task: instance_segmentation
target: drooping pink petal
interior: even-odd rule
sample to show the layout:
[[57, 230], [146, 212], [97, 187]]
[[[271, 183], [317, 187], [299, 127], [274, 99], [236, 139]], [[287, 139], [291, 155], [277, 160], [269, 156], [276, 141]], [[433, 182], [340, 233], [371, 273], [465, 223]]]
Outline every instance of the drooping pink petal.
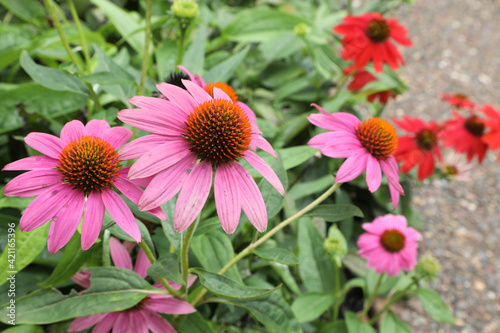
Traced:
[[156, 298], [146, 301], [145, 306], [148, 310], [168, 314], [187, 314], [191, 313], [196, 312], [196, 309], [189, 303], [185, 301], [173, 298], [169, 296], [163, 295], [159, 295]]
[[23, 231], [30, 231], [37, 228], [50, 220], [67, 202], [73, 191], [70, 186], [63, 184], [55, 185], [49, 188], [34, 199], [27, 207], [20, 220], [20, 229]]
[[143, 187], [147, 187], [154, 177], [154, 176], [147, 177], [143, 178], [129, 179], [128, 177], [128, 173], [130, 169], [130, 167], [124, 167], [118, 170], [117, 169], [118, 176], [127, 180], [131, 182], [136, 185]]
[[283, 197], [284, 195], [284, 189], [282, 184], [275, 172], [272, 169], [262, 158], [253, 152], [248, 149], [244, 154], [243, 158], [263, 176]]
[[143, 109], [125, 109], [120, 111], [117, 116], [121, 121], [131, 126], [156, 134], [171, 136], [178, 136], [183, 134], [182, 123], [176, 118], [185, 119], [178, 116], [173, 112], [166, 113], [163, 111], [156, 111], [149, 109], [141, 108]]
[[98, 119], [92, 119], [86, 124], [85, 129], [85, 135], [88, 136], [93, 136], [98, 137], [102, 139], [103, 137], [104, 132], [110, 128], [110, 126], [107, 121]]
[[140, 312], [148, 326], [149, 329], [154, 333], [174, 333], [176, 332], [172, 325], [160, 315], [158, 313], [154, 312], [145, 309]]
[[101, 193], [93, 191], [88, 195], [85, 206], [85, 211], [82, 224], [81, 240], [81, 244], [82, 250], [87, 250], [94, 244], [98, 237], [101, 230], [103, 220], [105, 211], [105, 207], [101, 197]]
[[138, 158], [145, 154], [147, 151], [157, 147], [166, 142], [167, 140], [165, 136], [155, 134], [151, 134], [136, 139], [128, 143], [118, 151], [118, 158], [121, 160], [125, 160]]
[[113, 329], [112, 333], [126, 333], [131, 332], [131, 327], [130, 316], [129, 312], [123, 311], [122, 311], [118, 313], [118, 316], [113, 327]]
[[54, 185], [63, 183], [60, 173], [56, 170], [48, 169], [44, 170], [35, 170], [24, 173], [14, 178], [4, 186], [4, 194], [8, 196], [29, 197], [38, 195], [47, 190]]
[[255, 134], [257, 135], [252, 135], [252, 140], [250, 144], [250, 146], [255, 152], [257, 147], [268, 153], [274, 157], [277, 158], [277, 156], [273, 148], [269, 142], [259, 134]]
[[373, 193], [375, 191], [380, 187], [382, 174], [379, 162], [376, 158], [370, 155], [371, 156], [368, 156], [366, 172], [366, 179], [368, 186], [369, 191]]
[[112, 218], [117, 223], [119, 227], [135, 240], [139, 243], [141, 240], [141, 236], [139, 228], [135, 219], [132, 213], [125, 202], [118, 194], [111, 190], [107, 189], [102, 189], [102, 199], [105, 206]]
[[79, 332], [87, 329], [91, 327], [103, 319], [107, 314], [105, 313], [103, 314], [98, 314], [87, 316], [77, 318], [73, 320], [68, 329], [69, 332]]
[[241, 206], [247, 217], [254, 227], [261, 232], [264, 232], [267, 228], [267, 210], [261, 193], [257, 185], [246, 169], [242, 166], [234, 162], [233, 166], [239, 175], [239, 179], [237, 181], [239, 187], [241, 199]]
[[133, 132], [127, 128], [119, 126], [115, 127], [114, 127], [107, 130], [103, 133], [103, 140], [109, 143], [113, 148], [117, 149], [124, 145], [132, 136]]
[[90, 279], [91, 274], [88, 270], [85, 270], [75, 273], [71, 279], [76, 283], [81, 286], [87, 289], [88, 288], [89, 288], [91, 284]]
[[47, 246], [49, 253], [54, 254], [64, 246], [65, 246], [74, 234], [81, 220], [83, 213], [85, 201], [85, 197], [83, 192], [74, 190], [72, 193], [67, 202], [54, 216], [51, 222], [48, 235]]
[[220, 88], [214, 87], [213, 89], [213, 93], [214, 99], [219, 99], [228, 101], [232, 102], [232, 99], [222, 90]]
[[110, 254], [114, 264], [114, 266], [124, 268], [132, 271], [132, 260], [126, 248], [122, 244], [119, 240], [111, 236], [109, 242]]
[[188, 155], [185, 159], [157, 174], [152, 180], [153, 186], [148, 186], [145, 190], [139, 201], [139, 210], [149, 210], [158, 207], [172, 198], [179, 192], [185, 180], [191, 172], [196, 162], [196, 155]]
[[32, 132], [25, 137], [24, 141], [32, 148], [38, 151], [43, 154], [58, 160], [60, 154], [66, 145], [65, 145], [61, 139], [55, 136], [48, 134], [44, 133]]
[[182, 82], [191, 95], [192, 95], [197, 102], [197, 103], [201, 104], [206, 102], [212, 100], [212, 97], [201, 87], [195, 83], [191, 81], [187, 80], [182, 80]]
[[96, 325], [92, 331], [92, 333], [109, 333], [115, 324], [119, 316], [120, 312], [114, 312], [110, 313], [107, 313], [105, 317], [102, 318], [100, 322]]
[[43, 155], [39, 155], [37, 156], [33, 156], [24, 158], [17, 161], [12, 162], [4, 166], [2, 170], [29, 170], [46, 169], [50, 169], [55, 168], [59, 165], [59, 160]]
[[228, 234], [232, 234], [237, 228], [241, 212], [240, 190], [238, 184], [237, 171], [233, 169], [231, 165], [221, 165], [216, 168], [214, 183], [214, 194], [217, 213], [223, 229]]
[[400, 197], [400, 193], [397, 188], [395, 188], [390, 182], [389, 185], [389, 189], [391, 197], [391, 201], [393, 205], [393, 209], [396, 209], [398, 205]]
[[84, 136], [85, 136], [84, 131], [85, 128], [82, 122], [78, 120], [73, 120], [65, 124], [61, 131], [60, 137], [64, 144], [66, 145]]
[[157, 174], [158, 173], [175, 164], [186, 157], [190, 152], [188, 143], [180, 137], [180, 140], [170, 141], [150, 150], [135, 162], [130, 169], [129, 174], [129, 178], [142, 178]]
[[165, 83], [161, 83], [156, 85], [157, 89], [171, 101], [181, 110], [187, 114], [190, 114], [198, 104], [192, 96], [188, 92], [181, 88], [174, 85], [169, 84]]
[[189, 79], [194, 82], [198, 85], [203, 88], [206, 85], [203, 79], [197, 74], [191, 74], [184, 66], [180, 65], [178, 65], [177, 68], [181, 69], [187, 76], [188, 74]]
[[341, 183], [347, 182], [357, 177], [365, 170], [367, 165], [367, 161], [369, 154], [365, 148], [360, 148], [348, 158], [346, 160], [339, 169], [336, 176], [335, 181]]
[[149, 333], [148, 326], [147, 322], [139, 311], [129, 311], [128, 314], [129, 318], [129, 322], [128, 331], [126, 332], [141, 333]]
[[382, 170], [386, 176], [389, 183], [396, 191], [403, 195], [404, 195], [404, 191], [402, 187], [399, 182], [399, 178], [397, 162], [396, 162], [394, 157], [390, 156], [387, 160], [381, 160], [380, 163]]
[[237, 105], [241, 108], [242, 108], [245, 113], [250, 121], [255, 121], [256, 117], [257, 118], [255, 114], [251, 108], [244, 103], [239, 101], [238, 101], [234, 104]]
[[174, 215], [174, 230], [177, 232], [182, 232], [192, 223], [199, 214], [205, 203], [210, 192], [212, 181], [212, 165], [204, 160], [194, 167], [189, 175], [185, 180], [177, 200]]
[[151, 263], [146, 255], [142, 249], [140, 249], [135, 263], [134, 270], [137, 274], [143, 278], [146, 278], [147, 274], [147, 270], [151, 265]]

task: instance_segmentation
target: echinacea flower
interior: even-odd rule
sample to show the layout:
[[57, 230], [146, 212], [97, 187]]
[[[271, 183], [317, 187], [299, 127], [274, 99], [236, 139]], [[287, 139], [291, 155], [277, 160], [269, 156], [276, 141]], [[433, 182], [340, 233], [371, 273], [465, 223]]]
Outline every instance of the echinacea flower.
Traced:
[[353, 60], [355, 68], [360, 69], [364, 68], [372, 60], [375, 72], [382, 72], [384, 63], [388, 64], [393, 70], [399, 69], [400, 64], [404, 66], [404, 60], [395, 46], [393, 42], [395, 42], [408, 47], [412, 46], [412, 42], [407, 36], [407, 29], [398, 23], [398, 20], [391, 18], [385, 18], [379, 13], [366, 13], [359, 16], [346, 16], [341, 24], [337, 25], [333, 30], [334, 32], [344, 36], [342, 43], [343, 48], [340, 56], [346, 61]]
[[398, 162], [402, 161], [401, 173], [407, 173], [418, 164], [418, 171], [417, 178], [421, 181], [433, 174], [435, 170], [435, 157], [440, 161], [442, 161], [441, 151], [438, 142], [438, 137], [439, 127], [433, 120], [427, 124], [419, 118], [411, 118], [406, 116], [400, 120], [394, 119], [394, 122], [402, 129], [412, 134], [399, 137], [398, 147], [395, 153], [395, 157]]
[[[88, 329], [95, 325], [92, 333], [119, 332], [148, 332], [150, 329], [153, 333], [176, 332], [172, 325], [160, 315], [160, 313], [177, 315], [193, 313], [197, 310], [188, 302], [174, 298], [170, 295], [166, 294], [151, 294], [146, 296], [137, 304], [130, 308], [125, 310], [91, 315], [77, 318], [70, 324], [68, 332], [77, 332]], [[144, 279], [147, 275], [147, 269], [152, 265], [141, 248], [138, 254], [134, 268], [132, 268], [132, 260], [126, 248], [117, 239], [112, 237], [110, 240], [110, 253], [115, 266], [134, 271]], [[90, 288], [90, 272], [83, 271], [76, 274], [72, 279], [84, 288]], [[190, 275], [188, 279], [188, 287], [192, 285], [196, 279], [196, 275]], [[174, 289], [178, 290], [181, 286], [173, 282], [168, 282]], [[161, 283], [157, 282], [153, 286], [157, 288], [166, 289]]]
[[362, 228], [367, 232], [361, 235], [357, 242], [359, 248], [358, 253], [361, 257], [366, 258], [368, 267], [376, 270], [377, 274], [386, 273], [390, 276], [399, 275], [401, 268], [407, 272], [413, 269], [417, 263], [417, 255], [418, 241], [421, 237], [420, 233], [411, 227], [407, 227], [407, 221], [405, 217], [401, 215], [397, 215], [387, 214], [387, 215], [375, 218], [372, 223], [363, 223]]
[[[497, 110], [490, 105], [485, 105], [481, 110], [488, 118], [484, 122], [486, 127], [490, 129], [489, 133], [484, 134], [482, 140], [487, 144], [490, 149], [495, 150], [500, 149], [500, 111]], [[500, 153], [497, 159], [500, 160]]]
[[483, 138], [485, 127], [484, 119], [478, 117], [475, 113], [471, 113], [467, 118], [453, 111], [454, 118], [447, 121], [443, 126], [443, 130], [440, 132], [439, 137], [443, 141], [443, 145], [448, 148], [452, 147], [459, 153], [466, 153], [468, 162], [470, 162], [476, 155], [479, 163], [482, 163], [488, 146], [483, 140]]
[[[358, 92], [362, 90], [364, 86], [373, 81], [377, 81], [377, 78], [369, 72], [365, 70], [358, 70], [353, 74], [353, 78], [347, 87], [349, 91]], [[381, 104], [387, 104], [391, 96], [396, 96], [390, 89], [388, 90], [381, 91], [370, 94], [365, 98], [372, 104], [377, 98]], [[354, 70], [351, 66], [345, 70], [345, 74], [349, 74]]]
[[[132, 135], [132, 131], [124, 127], [110, 127], [105, 120], [92, 120], [85, 126], [77, 119], [66, 124], [61, 131], [60, 138], [49, 134], [33, 132], [25, 137], [26, 144], [44, 155], [24, 158], [6, 165], [2, 170], [31, 170], [12, 179], [4, 188], [4, 194], [8, 196], [30, 197], [37, 196], [25, 210], [20, 220], [21, 231], [31, 231], [51, 220], [47, 244], [50, 253], [55, 253], [69, 241], [77, 229], [83, 216], [81, 235], [81, 245], [83, 250], [90, 248], [95, 242], [100, 232], [105, 211], [107, 210], [117, 225], [138, 242], [141, 240], [140, 230], [132, 213], [125, 202], [115, 190], [120, 191], [134, 203], [138, 203], [143, 190], [126, 176], [128, 169], [121, 166], [117, 150], [128, 141]], [[167, 219], [160, 207], [149, 212], [162, 219]], [[143, 184], [145, 180], [137, 180]]]
[[448, 102], [451, 106], [457, 109], [461, 109], [460, 108], [472, 110], [476, 107], [476, 104], [470, 100], [468, 96], [464, 94], [460, 93], [450, 94], [446, 93], [442, 93], [441, 96], [441, 100], [444, 101]]
[[267, 213], [263, 198], [255, 182], [248, 172], [239, 162], [240, 158], [245, 160], [273, 185], [280, 194], [284, 196], [284, 189], [278, 177], [265, 161], [252, 151], [258, 147], [272, 155], [276, 156], [271, 146], [260, 134], [252, 118], [221, 89], [213, 87], [213, 97], [193, 81], [183, 80], [186, 90], [166, 83], [157, 84], [157, 88], [169, 100], [139, 96], [134, 97], [129, 101], [141, 109], [120, 110], [118, 117], [123, 122], [154, 134], [142, 137], [126, 145], [121, 151], [123, 158], [139, 158], [130, 169], [129, 174], [130, 179], [153, 177], [139, 202], [139, 209], [146, 210], [156, 208], [172, 198], [179, 192], [174, 214], [174, 229], [179, 232], [185, 230], [196, 218], [205, 204], [211, 189], [214, 170], [214, 193], [217, 212], [223, 228], [229, 235], [236, 231], [242, 208], [249, 220], [261, 233], [267, 228]]
[[366, 179], [369, 191], [373, 193], [381, 186], [382, 170], [387, 177], [394, 210], [397, 206], [400, 194], [404, 195], [403, 189], [399, 182], [398, 165], [393, 155], [398, 145], [397, 133], [392, 125], [380, 118], [372, 118], [362, 122], [352, 114], [340, 112], [332, 114], [315, 104], [313, 104], [322, 114], [312, 114], [307, 118], [312, 124], [330, 131], [315, 136], [308, 142], [309, 146], [319, 149], [323, 155], [335, 158], [347, 158], [338, 171], [334, 181], [342, 183], [349, 181], [357, 177], [366, 169]]

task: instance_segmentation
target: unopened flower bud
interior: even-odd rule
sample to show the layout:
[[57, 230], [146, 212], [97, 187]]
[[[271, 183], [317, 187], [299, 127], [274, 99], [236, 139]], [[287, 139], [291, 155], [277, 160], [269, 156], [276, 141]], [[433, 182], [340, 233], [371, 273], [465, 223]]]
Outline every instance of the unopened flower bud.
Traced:
[[430, 254], [424, 254], [420, 259], [416, 267], [416, 273], [428, 281], [432, 281], [439, 273], [441, 269], [441, 265], [435, 257]]
[[307, 25], [304, 23], [299, 23], [294, 27], [294, 31], [296, 35], [300, 37], [304, 37], [307, 33], [309, 29]]
[[325, 239], [324, 244], [324, 248], [327, 253], [331, 255], [338, 255], [342, 257], [345, 253], [344, 247], [342, 241], [339, 239], [331, 237], [329, 237]]
[[192, 20], [198, 16], [198, 6], [195, 0], [174, 0], [172, 7], [172, 12], [174, 16], [180, 23], [185, 25], [189, 24]]

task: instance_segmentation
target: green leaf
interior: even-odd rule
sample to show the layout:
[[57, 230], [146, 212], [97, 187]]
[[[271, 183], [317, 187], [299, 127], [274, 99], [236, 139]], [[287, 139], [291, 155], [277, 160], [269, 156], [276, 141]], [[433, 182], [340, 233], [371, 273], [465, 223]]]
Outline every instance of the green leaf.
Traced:
[[349, 204], [324, 204], [316, 207], [308, 213], [307, 212], [306, 216], [313, 216], [322, 218], [329, 222], [336, 222], [354, 216], [363, 217], [362, 211], [356, 206]]
[[205, 319], [199, 312], [194, 312], [196, 313], [189, 314], [183, 322], [179, 332], [183, 333], [218, 333], [220, 332], [214, 323]]
[[383, 317], [380, 327], [380, 332], [383, 333], [412, 333], [412, 329], [405, 323], [399, 320], [395, 314], [391, 311], [387, 311], [389, 312]]
[[335, 296], [330, 293], [327, 294], [323, 293], [311, 292], [300, 295], [292, 304], [291, 308], [294, 313], [297, 320], [301, 323], [312, 321], [319, 317], [333, 305], [335, 301]]
[[92, 250], [84, 251], [81, 250], [81, 235], [77, 232], [71, 239], [65, 247], [63, 255], [50, 277], [45, 281], [38, 285], [44, 288], [57, 285], [68, 280], [76, 273], [86, 260]]
[[[143, 299], [152, 290], [157, 290], [133, 271], [117, 267], [89, 268], [91, 275], [91, 285], [89, 289], [79, 294], [73, 291], [68, 295], [64, 295], [55, 289], [47, 289], [39, 290], [16, 300], [16, 324], [46, 324], [78, 317], [101, 313], [105, 313], [125, 310], [133, 306]], [[8, 309], [2, 305], [0, 320], [5, 322]]]
[[448, 323], [453, 324], [455, 323], [455, 319], [450, 309], [437, 293], [431, 290], [425, 289], [418, 289], [414, 290], [427, 313], [436, 321], [442, 323]]
[[98, 84], [103, 86], [114, 85], [131, 84], [135, 84], [133, 78], [129, 77], [125, 77], [122, 75], [118, 75], [114, 72], [98, 72], [89, 75], [83, 76], [82, 80], [92, 84]]
[[[234, 258], [234, 251], [231, 242], [225, 233], [221, 231], [211, 231], [211, 232], [193, 237], [191, 244], [191, 249], [203, 267], [209, 272], [216, 273], [230, 261]], [[243, 285], [243, 282], [236, 266], [232, 266], [224, 275], [237, 282]]]
[[297, 146], [288, 148], [279, 149], [280, 154], [282, 158], [285, 170], [288, 170], [302, 164], [310, 159], [318, 150], [308, 146]]
[[186, 51], [183, 57], [182, 61], [182, 65], [188, 69], [192, 73], [199, 73], [203, 71], [205, 55], [206, 33], [206, 27], [202, 25], [203, 26], [199, 26], [198, 30], [193, 33], [193, 41], [189, 48]]
[[367, 323], [361, 320], [355, 313], [349, 311], [345, 313], [345, 320], [347, 328], [348, 333], [377, 333], [377, 331], [371, 326]]
[[258, 256], [263, 259], [280, 263], [286, 265], [294, 265], [299, 263], [298, 258], [294, 254], [287, 250], [280, 248], [265, 248], [263, 249], [254, 249], [253, 252]]
[[3, 186], [0, 192], [0, 208], [8, 208], [6, 207], [16, 208], [22, 211], [23, 210], [33, 201], [33, 197], [9, 197], [4, 195], [3, 192]]
[[272, 144], [274, 148], [281, 148], [296, 136], [301, 133], [302, 133], [304, 129], [308, 127], [310, 124], [307, 118], [309, 115], [309, 113], [305, 113], [298, 116], [287, 121], [286, 123], [279, 132], [274, 139]]
[[6, 282], [8, 277], [12, 274], [16, 274], [33, 261], [44, 248], [47, 241], [47, 236], [50, 223], [45, 223], [45, 224], [34, 230], [27, 232], [22, 232], [17, 226], [15, 232], [15, 259], [13, 265], [8, 260], [13, 258], [9, 258], [8, 247], [5, 249], [0, 258], [0, 285]]
[[184, 285], [185, 283], [180, 272], [180, 266], [178, 256], [174, 253], [170, 253], [154, 262], [148, 269], [147, 272], [148, 276], [163, 277], [180, 285]]
[[[169, 75], [175, 71], [176, 53], [177, 51], [176, 42], [172, 40], [165, 39], [157, 46], [156, 51], [156, 59], [159, 79], [162, 81], [167, 79]], [[188, 67], [187, 67], [190, 71], [192, 70]]]
[[16, 326], [3, 330], [2, 333], [45, 333], [44, 329], [40, 326], [28, 325], [19, 325], [21, 326]]
[[298, 235], [299, 257], [299, 273], [307, 290], [311, 292], [329, 292], [333, 290], [334, 286], [334, 273], [332, 261], [329, 256], [323, 248], [324, 240], [315, 224], [310, 219], [306, 218], [298, 221]]
[[[281, 210], [283, 206], [284, 202], [284, 198], [267, 180], [263, 178], [260, 182], [257, 183], [262, 194], [267, 209], [268, 219], [270, 219], [277, 215]], [[286, 191], [288, 185], [288, 181], [287, 174], [283, 166], [283, 162], [279, 152], [276, 152], [278, 158], [277, 159], [267, 153], [259, 154], [263, 159], [274, 171], [278, 177]], [[250, 174], [253, 174], [253, 167], [250, 167], [246, 170], [249, 170]]]
[[195, 269], [194, 272], [198, 275], [200, 283], [208, 290], [214, 294], [223, 297], [244, 300], [250, 300], [262, 297], [267, 295], [278, 289], [281, 285], [273, 289], [266, 289], [249, 287], [239, 283], [224, 276], [206, 271], [201, 269]]
[[[146, 245], [152, 250], [153, 254], [155, 249], [149, 232], [146, 226], [140, 221], [136, 219], [136, 221], [140, 230], [142, 242], [146, 243]], [[137, 242], [116, 224], [113, 225], [113, 226], [109, 228], [109, 230], [113, 236], [114, 236], [122, 240], [133, 242]], [[106, 218], [105, 216], [105, 220], [107, 220]], [[108, 213], [105, 214], [108, 215]]]
[[31, 22], [32, 21], [39, 18], [43, 18], [45, 12], [43, 7], [38, 1], [34, 0], [0, 0], [0, 3], [4, 6], [15, 15], [23, 20]]
[[39, 65], [32, 60], [27, 51], [23, 51], [21, 55], [20, 62], [21, 67], [23, 68], [34, 81], [47, 88], [52, 90], [63, 91], [67, 91], [85, 95], [89, 94], [87, 87], [75, 76], [57, 69], [54, 69]]
[[321, 327], [322, 328], [316, 332], [319, 333], [348, 333], [344, 320], [341, 321], [339, 321], [332, 323], [327, 324]]
[[250, 49], [247, 45], [244, 49], [233, 55], [228, 58], [222, 62], [216, 65], [209, 70], [203, 75], [205, 82], [209, 83], [214, 82], [227, 82], [231, 78], [234, 73], [246, 56]]
[[296, 184], [288, 193], [288, 196], [293, 199], [296, 200], [306, 197], [312, 194], [320, 192], [325, 190], [333, 184], [333, 176], [328, 174], [312, 181], [304, 182]]

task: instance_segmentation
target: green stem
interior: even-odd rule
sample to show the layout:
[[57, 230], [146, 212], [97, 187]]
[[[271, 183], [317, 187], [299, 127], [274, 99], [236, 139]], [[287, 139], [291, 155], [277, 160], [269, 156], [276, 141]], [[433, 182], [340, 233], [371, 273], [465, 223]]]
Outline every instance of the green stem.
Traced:
[[380, 117], [385, 109], [386, 104], [383, 104], [379, 106], [376, 111], [374, 115], [374, 117]]
[[107, 267], [111, 266], [110, 253], [110, 244], [109, 246], [110, 240], [110, 231], [107, 229], [105, 229], [103, 235], [103, 242], [102, 247], [103, 245], [102, 257], [103, 267]]
[[146, 0], [146, 4], [145, 21], [146, 25], [144, 50], [142, 64], [141, 76], [140, 85], [138, 91], [138, 95], [143, 95], [146, 79], [149, 60], [149, 46], [151, 42], [151, 16], [152, 0]]
[[68, 6], [79, 34], [80, 42], [81, 40], [82, 49], [86, 65], [86, 73], [90, 73], [91, 71], [91, 62], [88, 48], [86, 40], [77, 11], [76, 11], [73, 0], [68, 0]]
[[199, 221], [201, 216], [201, 211], [196, 221], [189, 226], [183, 239], [182, 238], [181, 257], [181, 271], [182, 277], [185, 283], [182, 287], [180, 291], [184, 293], [184, 294], [187, 299], [187, 294], [188, 288], [187, 288], [189, 272], [189, 264], [188, 255], [190, 243], [197, 225]]
[[333, 312], [333, 319], [334, 323], [337, 320], [340, 306], [340, 298], [341, 294], [340, 281], [339, 266], [335, 260], [333, 260], [334, 271], [335, 283], [335, 291], [334, 289], [335, 294], [335, 298]]
[[352, 0], [347, 0], [347, 13], [348, 15], [352, 15], [353, 11], [352, 4]]
[[[139, 243], [138, 243], [140, 247], [146, 255], [150, 262], [153, 264], [156, 260], [155, 256], [149, 247], [144, 243], [146, 242], [141, 242]], [[170, 285], [166, 279], [162, 277], [159, 277], [159, 280], [162, 284], [170, 293], [171, 294], [175, 296], [181, 296], [182, 293], [178, 290], [176, 290], [171, 286]]]
[[380, 274], [380, 275], [374, 290], [370, 296], [370, 297], [367, 303], [363, 309], [360, 315], [360, 318], [364, 318], [369, 310], [372, 306], [374, 302], [378, 292], [378, 290], [384, 277], [385, 273]]
[[12, 12], [8, 11], [5, 16], [3, 20], [3, 24], [8, 24], [12, 18], [13, 16]]
[[[100, 105], [99, 99], [92, 86], [88, 83], [86, 83], [86, 85], [90, 93], [92, 101], [93, 101], [97, 111], [100, 111], [102, 108], [101, 103]], [[89, 121], [92, 117], [92, 108], [88, 108], [87, 117]]]
[[176, 66], [181, 64], [183, 56], [184, 48], [184, 44], [186, 31], [187, 27], [183, 27], [181, 24], [180, 29], [180, 35], [178, 47], [177, 51]]
[[[334, 183], [330, 188], [326, 190], [323, 194], [311, 203], [295, 214], [280, 223], [257, 241], [252, 243], [243, 250], [224, 266], [218, 273], [222, 275], [226, 272], [235, 264], [240, 260], [250, 253], [251, 251], [259, 246], [273, 236], [279, 231], [304, 215], [322, 202], [326, 199], [340, 187], [342, 183]], [[200, 292], [191, 302], [191, 304], [196, 304], [203, 296], [207, 291], [204, 287]]]
[[410, 283], [410, 284], [400, 291], [395, 294], [394, 295], [389, 301], [385, 303], [382, 309], [377, 313], [376, 313], [374, 317], [370, 319], [369, 323], [370, 325], [374, 324], [385, 311], [387, 311], [390, 306], [399, 299], [403, 296], [405, 295], [406, 291], [410, 289], [416, 282], [415, 280]]

